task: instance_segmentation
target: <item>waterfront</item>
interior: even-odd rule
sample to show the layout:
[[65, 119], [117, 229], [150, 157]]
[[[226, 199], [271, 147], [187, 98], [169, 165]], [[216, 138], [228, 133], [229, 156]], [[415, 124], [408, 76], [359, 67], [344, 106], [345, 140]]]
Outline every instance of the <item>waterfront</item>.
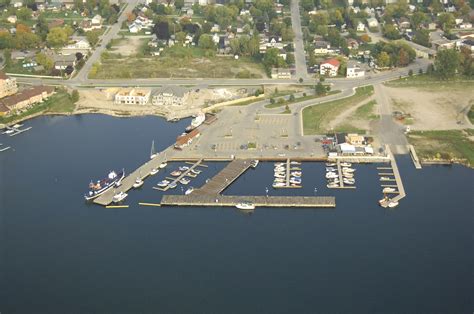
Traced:
[[[261, 163], [256, 170], [249, 170], [223, 193], [227, 195], [264, 195], [267, 186], [271, 195], [336, 195], [336, 209], [257, 209], [251, 217], [232, 209], [207, 208], [139, 207], [138, 201], [157, 201], [162, 193], [151, 189], [151, 184], [162, 180], [164, 173], [145, 181], [143, 190], [130, 192], [128, 209], [108, 209], [84, 203], [82, 196], [90, 180], [105, 175], [108, 170], [124, 167], [131, 170], [148, 159], [152, 139], [158, 150], [170, 145], [189, 121], [171, 124], [155, 117], [120, 119], [99, 115], [65, 117], [41, 117], [26, 123], [34, 127], [31, 131], [13, 138], [0, 137], [0, 142], [12, 146], [15, 150], [0, 154], [0, 292], [0, 311], [7, 313], [120, 312], [239, 312], [352, 312], [470, 313], [472, 309], [473, 243], [472, 187], [473, 171], [460, 166], [444, 167], [436, 166], [415, 170], [408, 155], [397, 158], [407, 194], [400, 206], [392, 211], [377, 207], [377, 201], [382, 195], [375, 165], [356, 165], [357, 189], [342, 191], [328, 190], [325, 185], [323, 164], [303, 163], [303, 189], [274, 191], [271, 187], [273, 168], [272, 163]], [[222, 168], [225, 163], [208, 163], [210, 167], [189, 185], [198, 186]]]

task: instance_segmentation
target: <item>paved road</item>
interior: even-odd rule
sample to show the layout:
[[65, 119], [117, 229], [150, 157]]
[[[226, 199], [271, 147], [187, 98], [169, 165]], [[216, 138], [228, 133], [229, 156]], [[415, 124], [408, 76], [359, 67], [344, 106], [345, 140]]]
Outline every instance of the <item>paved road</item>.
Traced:
[[297, 79], [301, 78], [306, 79], [308, 76], [306, 62], [304, 46], [303, 35], [301, 27], [301, 20], [299, 6], [299, 0], [291, 0], [291, 19], [293, 31], [295, 36], [294, 39], [294, 49], [296, 73], [296, 77]]
[[117, 23], [113, 24], [104, 34], [101, 38], [100, 44], [98, 46], [94, 51], [78, 74], [69, 81], [76, 83], [85, 83], [87, 80], [87, 76], [93, 64], [100, 60], [100, 56], [105, 50], [107, 45], [112, 39], [116, 37], [122, 26], [122, 22], [126, 20], [128, 15], [136, 6], [141, 0], [127, 0], [126, 7], [122, 11], [118, 19]]

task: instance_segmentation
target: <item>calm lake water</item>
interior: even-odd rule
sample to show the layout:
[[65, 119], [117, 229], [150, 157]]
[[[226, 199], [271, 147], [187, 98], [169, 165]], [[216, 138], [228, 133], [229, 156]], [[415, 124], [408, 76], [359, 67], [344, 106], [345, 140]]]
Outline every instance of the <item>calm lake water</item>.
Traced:
[[[415, 170], [408, 156], [397, 157], [407, 196], [395, 210], [384, 210], [376, 204], [382, 195], [375, 165], [356, 165], [357, 190], [332, 191], [325, 188], [324, 165], [319, 163], [303, 163], [303, 189], [276, 191], [270, 188], [269, 195], [336, 195], [336, 209], [257, 209], [253, 215], [246, 215], [229, 208], [158, 208], [137, 206], [138, 202], [158, 202], [162, 194], [150, 188], [165, 176], [163, 172], [146, 181], [142, 190], [130, 192], [127, 203], [131, 205], [129, 209], [108, 209], [84, 203], [82, 195], [91, 179], [101, 178], [111, 169], [133, 169], [148, 158], [152, 139], [158, 149], [171, 144], [189, 121], [172, 123], [153, 117], [119, 119], [100, 115], [67, 117], [41, 117], [25, 123], [33, 130], [15, 137], [0, 136], [0, 142], [15, 148], [0, 155], [0, 313], [352, 313], [472, 313], [474, 289], [474, 225], [473, 204], [474, 172], [460, 166], [434, 166]], [[256, 170], [249, 170], [224, 193], [236, 195], [265, 194], [265, 187], [271, 187], [273, 164], [262, 162]], [[198, 186], [222, 168], [225, 163], [212, 163], [191, 185]], [[179, 164], [169, 164], [168, 172]], [[174, 193], [183, 193], [179, 187]]]

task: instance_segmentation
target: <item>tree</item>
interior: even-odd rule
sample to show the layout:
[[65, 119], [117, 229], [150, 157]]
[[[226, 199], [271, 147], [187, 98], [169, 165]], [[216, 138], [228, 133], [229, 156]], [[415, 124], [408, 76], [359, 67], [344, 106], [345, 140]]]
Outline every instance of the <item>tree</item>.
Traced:
[[230, 47], [233, 54], [239, 54], [241, 51], [240, 40], [238, 38], [234, 38], [230, 40]]
[[98, 42], [100, 37], [101, 31], [99, 30], [94, 30], [86, 32], [86, 37], [89, 42], [92, 45], [90, 46], [95, 46]]
[[377, 65], [382, 68], [388, 67], [390, 64], [390, 57], [387, 52], [383, 51], [378, 55], [377, 60]]
[[289, 97], [289, 101], [291, 102], [295, 101], [295, 97], [294, 94], [291, 94]]
[[364, 34], [360, 36], [360, 40], [364, 42], [365, 43], [371, 42], [371, 38], [368, 34]]
[[71, 101], [74, 103], [76, 103], [79, 99], [80, 98], [78, 90], [74, 89], [71, 94]]
[[413, 76], [413, 71], [411, 68], [408, 73], [408, 74], [410, 77]]
[[455, 19], [452, 13], [443, 13], [439, 15], [438, 20], [439, 24], [440, 24], [443, 31], [448, 32], [456, 25]]
[[389, 39], [390, 39], [394, 40], [402, 38], [398, 30], [394, 25], [390, 24], [386, 24], [383, 28], [383, 36]]
[[37, 63], [41, 65], [48, 71], [50, 71], [54, 66], [54, 61], [49, 57], [43, 53], [39, 53], [37, 54], [36, 55], [36, 59]]
[[429, 31], [425, 29], [421, 29], [416, 31], [413, 40], [414, 42], [426, 47], [431, 47], [429, 32]]
[[24, 7], [17, 9], [16, 14], [16, 15], [20, 20], [25, 21], [31, 19], [32, 11], [31, 9]]
[[450, 79], [454, 77], [459, 67], [460, 63], [460, 55], [456, 50], [452, 49], [446, 49], [444, 50], [438, 51], [435, 61], [434, 65], [435, 69], [435, 74], [440, 78], [445, 80]]
[[426, 14], [420, 11], [417, 11], [412, 15], [411, 20], [411, 25], [414, 30], [418, 29], [422, 23], [424, 23], [427, 19]]
[[321, 95], [327, 94], [326, 93], [326, 89], [324, 85], [320, 82], [318, 82], [315, 88], [315, 90], [316, 94], [320, 96]]
[[62, 28], [58, 27], [55, 27], [50, 30], [47, 36], [46, 40], [48, 44], [52, 47], [61, 47], [65, 45], [67, 43], [68, 39], [68, 35], [66, 30]]
[[398, 60], [398, 66], [407, 66], [409, 63], [410, 62], [408, 53], [407, 52], [405, 49], [401, 48], [399, 51]]
[[184, 5], [184, 0], [175, 0], [174, 4], [176, 8], [177, 9], [181, 9]]
[[14, 44], [12, 36], [9, 31], [0, 31], [0, 49], [14, 48]]
[[203, 49], [214, 49], [215, 47], [214, 43], [211, 36], [208, 34], [204, 34], [199, 37], [198, 46]]

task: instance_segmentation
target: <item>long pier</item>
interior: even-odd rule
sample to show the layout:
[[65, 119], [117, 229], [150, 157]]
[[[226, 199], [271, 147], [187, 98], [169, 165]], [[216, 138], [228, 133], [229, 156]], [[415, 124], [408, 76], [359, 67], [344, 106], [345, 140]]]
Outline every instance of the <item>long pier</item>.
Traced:
[[[392, 153], [388, 145], [386, 145], [387, 156], [388, 155], [389, 156], [394, 179], [389, 180], [394, 181], [397, 188], [397, 193], [390, 193], [393, 194], [399, 194], [394, 197], [389, 199], [381, 204], [381, 206], [386, 207], [384, 208], [388, 207], [390, 202], [398, 202], [406, 196], [405, 190], [403, 184], [394, 155]], [[390, 187], [394, 186], [390, 184]]]
[[150, 172], [154, 169], [159, 168], [160, 164], [167, 161], [173, 154], [173, 147], [168, 147], [168, 148], [152, 159], [151, 159], [142, 165], [123, 179], [122, 183], [119, 187], [113, 188], [107, 191], [95, 199], [94, 198], [94, 203], [104, 206], [106, 206], [112, 203], [113, 196], [117, 193], [122, 192], [126, 192], [132, 188], [137, 178], [143, 179], [150, 175]]
[[161, 206], [195, 206], [218, 207], [235, 207], [238, 203], [245, 202], [250, 202], [257, 207], [288, 207], [311, 208], [333, 208], [336, 206], [335, 197], [331, 196], [264, 196], [238, 196], [216, 195], [206, 195], [200, 194], [195, 196], [194, 192], [190, 195], [164, 195], [161, 201]]
[[416, 169], [422, 169], [421, 163], [418, 157], [415, 149], [413, 145], [408, 145], [409, 151], [412, 158], [412, 160]]
[[236, 159], [232, 161], [222, 170], [212, 178], [203, 186], [192, 193], [193, 196], [198, 195], [215, 195], [219, 194], [223, 191], [233, 182], [245, 172], [251, 165], [251, 159]]

